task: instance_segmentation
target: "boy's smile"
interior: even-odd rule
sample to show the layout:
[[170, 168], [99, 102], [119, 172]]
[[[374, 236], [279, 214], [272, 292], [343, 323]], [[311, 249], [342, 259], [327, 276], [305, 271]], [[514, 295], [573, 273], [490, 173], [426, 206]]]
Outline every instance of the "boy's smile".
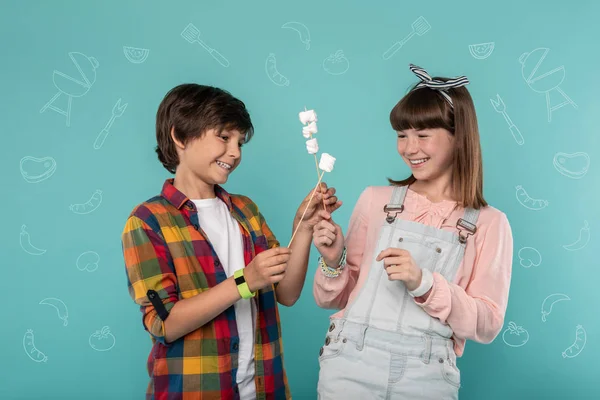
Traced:
[[226, 130], [208, 129], [203, 136], [189, 141], [184, 145], [174, 139], [178, 149], [179, 164], [175, 181], [187, 189], [183, 192], [190, 193], [191, 198], [214, 198], [214, 185], [221, 185], [226, 183], [229, 176], [241, 162], [241, 149], [246, 137], [237, 130]]

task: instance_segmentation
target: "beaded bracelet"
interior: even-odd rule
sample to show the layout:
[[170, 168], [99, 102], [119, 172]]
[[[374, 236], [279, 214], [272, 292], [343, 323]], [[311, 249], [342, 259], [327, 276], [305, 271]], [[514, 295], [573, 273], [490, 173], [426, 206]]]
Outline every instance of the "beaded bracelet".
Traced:
[[341, 259], [337, 268], [329, 267], [324, 261], [321, 255], [318, 260], [321, 270], [324, 275], [330, 278], [334, 278], [340, 275], [342, 271], [346, 265], [346, 248], [344, 247]]

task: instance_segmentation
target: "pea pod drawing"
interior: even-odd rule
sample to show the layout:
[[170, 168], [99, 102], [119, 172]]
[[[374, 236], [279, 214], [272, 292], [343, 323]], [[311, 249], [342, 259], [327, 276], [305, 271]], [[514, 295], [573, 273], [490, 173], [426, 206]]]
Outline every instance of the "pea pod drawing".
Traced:
[[587, 339], [587, 335], [585, 329], [580, 325], [576, 325], [576, 332], [575, 336], [576, 336], [574, 343], [562, 352], [562, 358], [573, 358], [579, 355], [585, 347]]
[[28, 329], [25, 334], [23, 338], [23, 347], [26, 353], [31, 360], [39, 363], [43, 362], [47, 362], [48, 358], [45, 354], [36, 348], [34, 341], [34, 335], [32, 329]]
[[516, 197], [519, 203], [523, 206], [531, 210], [537, 211], [546, 208], [550, 203], [546, 200], [540, 199], [536, 199], [529, 196], [525, 189], [519, 184], [516, 188]]
[[541, 315], [542, 313], [542, 321], [546, 323], [547, 317], [552, 311], [554, 304], [561, 301], [571, 300], [569, 296], [561, 293], [556, 293], [550, 295], [545, 298], [542, 304]]
[[89, 200], [84, 203], [78, 204], [72, 204], [69, 206], [69, 210], [76, 214], [88, 214], [96, 210], [100, 205], [102, 201], [102, 190], [96, 190], [92, 195]]
[[48, 305], [52, 307], [56, 310], [58, 318], [63, 321], [63, 325], [66, 326], [68, 325], [68, 309], [64, 302], [57, 298], [46, 298], [41, 300], [39, 304], [42, 305]]
[[272, 53], [270, 53], [267, 58], [265, 62], [265, 71], [269, 79], [275, 84], [279, 86], [289, 86], [290, 84], [289, 79], [279, 72], [277, 68], [276, 56]]
[[310, 33], [307, 27], [303, 24], [299, 22], [294, 21], [290, 21], [282, 25], [282, 28], [286, 29], [290, 29], [296, 31], [300, 37], [300, 41], [305, 45], [305, 49], [308, 50], [310, 49]]

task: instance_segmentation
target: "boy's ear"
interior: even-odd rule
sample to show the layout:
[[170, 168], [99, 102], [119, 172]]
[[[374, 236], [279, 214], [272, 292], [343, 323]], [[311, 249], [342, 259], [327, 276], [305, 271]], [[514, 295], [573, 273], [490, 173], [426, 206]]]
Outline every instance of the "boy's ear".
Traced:
[[172, 126], [170, 131], [170, 135], [176, 147], [183, 149], [185, 148], [185, 145], [180, 141], [176, 138], [175, 134], [175, 130], [174, 126]]

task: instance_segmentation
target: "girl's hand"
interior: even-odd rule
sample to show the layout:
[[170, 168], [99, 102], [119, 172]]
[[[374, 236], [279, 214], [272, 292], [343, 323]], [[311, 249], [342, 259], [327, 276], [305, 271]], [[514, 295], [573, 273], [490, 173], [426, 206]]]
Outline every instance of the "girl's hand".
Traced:
[[417, 289], [421, 283], [422, 275], [422, 271], [416, 264], [410, 253], [406, 250], [395, 248], [388, 248], [379, 253], [376, 259], [378, 261], [384, 260], [384, 267], [388, 275], [389, 280], [396, 280], [403, 281], [407, 289], [410, 291]]
[[329, 266], [336, 269], [338, 265], [343, 252], [344, 243], [344, 239], [341, 227], [333, 221], [328, 213], [322, 210], [317, 213], [322, 219], [314, 226], [313, 233], [313, 243], [323, 258], [323, 261]]

